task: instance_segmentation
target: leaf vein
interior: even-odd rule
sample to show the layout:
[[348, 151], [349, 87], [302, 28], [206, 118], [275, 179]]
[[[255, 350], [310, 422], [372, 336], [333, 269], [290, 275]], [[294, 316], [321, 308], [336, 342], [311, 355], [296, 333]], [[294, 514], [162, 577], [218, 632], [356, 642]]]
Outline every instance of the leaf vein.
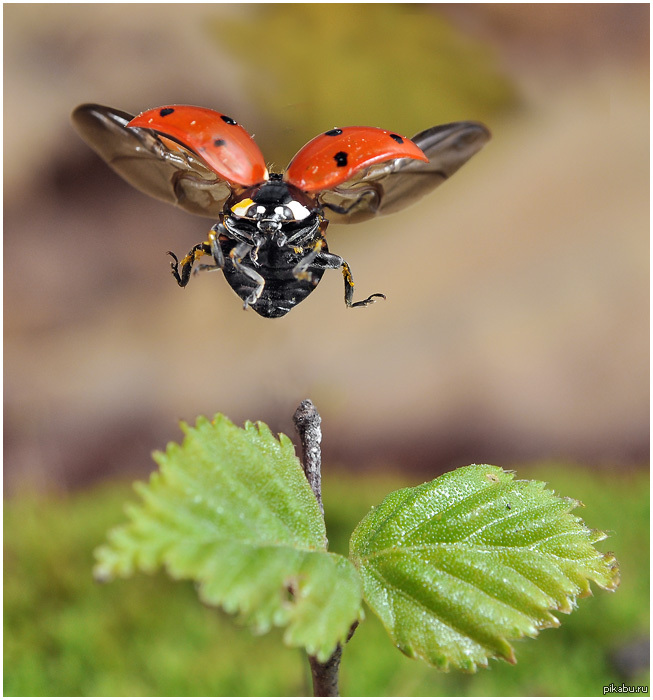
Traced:
[[[373, 569], [378, 580], [389, 590], [394, 590], [399, 597], [411, 603], [425, 611], [429, 617], [429, 615], [434, 618], [444, 626], [453, 631], [460, 636], [471, 640], [484, 650], [487, 655], [487, 648], [481, 640], [449, 621], [443, 619], [441, 615], [392, 583], [377, 570]], [[395, 619], [398, 617], [395, 612]]]

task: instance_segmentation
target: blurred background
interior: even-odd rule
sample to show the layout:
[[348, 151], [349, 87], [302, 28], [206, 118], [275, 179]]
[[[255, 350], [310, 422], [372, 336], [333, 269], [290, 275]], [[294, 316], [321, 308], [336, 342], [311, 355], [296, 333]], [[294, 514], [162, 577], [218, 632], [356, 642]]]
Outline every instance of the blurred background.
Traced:
[[[176, 421], [222, 412], [235, 421], [260, 420], [294, 437], [291, 417], [300, 400], [311, 397], [323, 417], [325, 481], [360, 498], [340, 520], [359, 519], [379, 494], [376, 485], [396, 478], [395, 487], [424, 481], [455, 467], [479, 461], [532, 473], [562, 492], [566, 477], [576, 479], [576, 497], [602, 482], [594, 496], [623, 487], [621, 503], [608, 499], [602, 521], [589, 524], [622, 534], [622, 550], [648, 539], [649, 367], [649, 6], [645, 4], [520, 5], [240, 4], [10, 4], [4, 6], [4, 426], [6, 660], [13, 694], [175, 694], [271, 694], [272, 679], [264, 686], [177, 687], [158, 673], [128, 673], [115, 643], [122, 635], [103, 626], [103, 647], [93, 655], [76, 629], [96, 619], [109, 594], [117, 606], [128, 594], [97, 592], [84, 578], [105, 527], [119, 521], [124, 484], [153, 470], [150, 453], [181, 437]], [[243, 308], [220, 274], [198, 275], [184, 291], [172, 280], [166, 250], [182, 254], [205, 237], [212, 223], [142, 195], [118, 178], [75, 134], [68, 119], [74, 106], [94, 101], [134, 113], [168, 103], [198, 104], [231, 114], [253, 134], [273, 169], [282, 170], [302, 144], [331, 127], [357, 124], [378, 126], [409, 135], [443, 122], [471, 119], [485, 122], [494, 134], [491, 143], [447, 183], [406, 211], [354, 226], [330, 226], [328, 247], [351, 263], [359, 297], [382, 291], [388, 300], [356, 311], [344, 308], [341, 274], [328, 272], [312, 296], [283, 319], [266, 320]], [[632, 658], [642, 653], [648, 618], [648, 560], [638, 553], [639, 568], [608, 601], [629, 600], [617, 615], [623, 635], [604, 627], [606, 679], [642, 678]], [[401, 671], [353, 694], [430, 694], [432, 681], [400, 683]], [[514, 694], [585, 694], [556, 675], [553, 687], [526, 675]], [[57, 598], [60, 614], [36, 633], [33, 609]], [[57, 551], [42, 541], [43, 532], [60, 532]], [[485, 694], [484, 688], [461, 680], [460, 693]], [[246, 655], [261, 642], [240, 636]], [[58, 581], [69, 551], [70, 580]], [[630, 672], [612, 663], [622, 651]], [[624, 566], [617, 538], [609, 541]], [[279, 694], [297, 692], [280, 681]]]

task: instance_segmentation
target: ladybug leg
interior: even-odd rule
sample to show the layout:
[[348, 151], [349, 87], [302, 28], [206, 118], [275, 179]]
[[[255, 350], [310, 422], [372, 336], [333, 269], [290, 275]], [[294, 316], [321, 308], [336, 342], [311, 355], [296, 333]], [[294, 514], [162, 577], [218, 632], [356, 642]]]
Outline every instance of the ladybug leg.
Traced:
[[314, 244], [309, 253], [296, 264], [292, 271], [293, 274], [296, 279], [301, 280], [313, 281], [313, 275], [307, 270], [310, 266], [315, 264], [315, 260], [322, 250], [324, 244], [324, 240], [320, 238]]
[[209, 243], [201, 243], [194, 246], [182, 260], [179, 260], [173, 252], [169, 251], [166, 253], [174, 259], [171, 263], [172, 273], [180, 287], [184, 287], [188, 284], [193, 266], [197, 260], [205, 255], [211, 255], [212, 251]]
[[224, 255], [220, 246], [218, 236], [220, 232], [216, 224], [216, 227], [212, 228], [209, 234], [210, 255], [214, 258], [215, 264], [202, 264], [196, 267], [194, 273], [196, 274], [201, 271], [218, 270], [223, 270], [225, 262]]
[[331, 269], [341, 269], [343, 274], [345, 290], [345, 300], [346, 306], [350, 308], [367, 306], [375, 302], [377, 298], [387, 299], [385, 295], [381, 293], [376, 293], [369, 296], [364, 300], [353, 302], [354, 285], [353, 276], [349, 264], [341, 257], [332, 253], [319, 253], [314, 264], [322, 266]]
[[236, 271], [247, 277], [256, 284], [256, 288], [244, 301], [244, 310], [249, 305], [256, 303], [263, 291], [265, 284], [265, 280], [257, 271], [250, 267], [242, 264], [242, 259], [254, 249], [251, 245], [243, 242], [235, 246], [229, 253], [229, 257]]
[[341, 258], [341, 266], [344, 280], [345, 292], [345, 302], [347, 306], [351, 308], [356, 307], [362, 307], [367, 306], [375, 302], [377, 298], [387, 299], [385, 295], [381, 293], [375, 293], [369, 296], [365, 299], [357, 302], [353, 302], [354, 284], [350, 266], [348, 264], [345, 260]]
[[217, 266], [221, 268], [224, 268], [225, 259], [218, 239], [219, 235], [223, 232], [220, 227], [224, 228], [222, 224], [218, 224], [212, 228], [209, 237], [209, 241], [212, 254]]
[[323, 236], [328, 225], [328, 221], [322, 221], [322, 222], [300, 229], [285, 239], [285, 244], [300, 244], [304, 241], [311, 240], [319, 230], [319, 235]]

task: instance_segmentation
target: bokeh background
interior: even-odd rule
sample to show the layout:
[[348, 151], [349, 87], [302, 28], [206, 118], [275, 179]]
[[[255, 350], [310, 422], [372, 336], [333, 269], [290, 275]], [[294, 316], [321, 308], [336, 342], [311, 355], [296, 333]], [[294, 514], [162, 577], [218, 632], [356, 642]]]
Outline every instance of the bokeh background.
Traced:
[[[4, 5], [4, 387], [6, 592], [6, 647], [13, 694], [171, 694], [198, 694], [161, 675], [130, 675], [114, 642], [121, 634], [97, 622], [110, 653], [74, 643], [76, 626], [98, 619], [107, 595], [80, 583], [104, 527], [120, 520], [119, 499], [108, 485], [146, 476], [152, 468], [150, 452], [181, 436], [176, 422], [221, 411], [235, 421], [260, 420], [292, 436], [291, 416], [300, 400], [311, 397], [323, 417], [325, 481], [359, 496], [360, 518], [385, 478], [407, 486], [464, 464], [486, 461], [549, 481], [574, 477], [579, 497], [592, 486], [647, 502], [605, 502], [618, 520], [589, 524], [623, 533], [622, 548], [648, 537], [649, 370], [649, 6], [644, 4], [523, 5], [237, 4]], [[483, 120], [494, 134], [489, 145], [439, 190], [404, 212], [354, 226], [330, 226], [328, 246], [351, 264], [360, 296], [383, 291], [388, 300], [356, 311], [344, 308], [341, 275], [328, 273], [312, 296], [284, 319], [267, 320], [243, 308], [220, 274], [202, 274], [180, 291], [170, 274], [166, 250], [182, 254], [205, 237], [211, 223], [146, 197], [119, 180], [72, 131], [69, 112], [80, 102], [100, 102], [132, 112], [172, 102], [208, 106], [232, 115], [253, 134], [270, 164], [280, 171], [303, 144], [322, 131], [347, 124], [377, 125], [409, 135], [435, 124], [464, 119]], [[632, 621], [620, 637], [604, 626], [606, 678], [641, 678], [638, 664], [608, 666], [607, 658], [641, 656], [648, 619], [647, 596], [613, 618]], [[401, 684], [397, 674], [353, 694], [430, 694], [431, 680]], [[72, 617], [62, 632], [60, 615], [37, 631], [29, 611], [55, 597]], [[63, 551], [44, 546], [43, 533], [59, 528], [76, 574], [58, 590]], [[648, 548], [616, 597], [648, 590]], [[233, 686], [200, 687], [199, 694], [268, 694], [275, 684], [252, 688], [238, 675]], [[537, 686], [531, 669], [514, 694], [582, 694], [574, 686]], [[245, 656], [260, 643], [241, 636]], [[484, 693], [484, 680], [459, 692]], [[80, 527], [66, 530], [64, 513]]]

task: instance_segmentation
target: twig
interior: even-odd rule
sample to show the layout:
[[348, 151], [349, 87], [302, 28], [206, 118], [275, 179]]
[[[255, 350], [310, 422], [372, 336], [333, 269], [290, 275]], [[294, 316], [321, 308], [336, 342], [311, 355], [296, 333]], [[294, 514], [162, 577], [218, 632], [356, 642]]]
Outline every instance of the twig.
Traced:
[[294, 422], [300, 438], [302, 447], [302, 464], [306, 478], [317, 500], [323, 516], [324, 512], [321, 493], [321, 452], [320, 445], [322, 436], [321, 429], [321, 418], [311, 400], [307, 399], [300, 403], [293, 417]]
[[[293, 417], [294, 422], [301, 441], [302, 451], [302, 466], [308, 482], [316, 498], [323, 516], [324, 512], [321, 493], [321, 418], [313, 403], [308, 399], [301, 402]], [[314, 656], [308, 656], [313, 680], [313, 693], [315, 697], [339, 697], [338, 683], [339, 669], [342, 651], [342, 647], [339, 643], [333, 654], [326, 662], [322, 663]], [[325, 546], [327, 544], [325, 535]]]
[[342, 646], [338, 644], [332, 656], [323, 664], [318, 661], [317, 657], [311, 656], [308, 657], [312, 675], [313, 683], [313, 695], [316, 697], [339, 697], [339, 690], [338, 686], [339, 676], [339, 668], [342, 652]]

